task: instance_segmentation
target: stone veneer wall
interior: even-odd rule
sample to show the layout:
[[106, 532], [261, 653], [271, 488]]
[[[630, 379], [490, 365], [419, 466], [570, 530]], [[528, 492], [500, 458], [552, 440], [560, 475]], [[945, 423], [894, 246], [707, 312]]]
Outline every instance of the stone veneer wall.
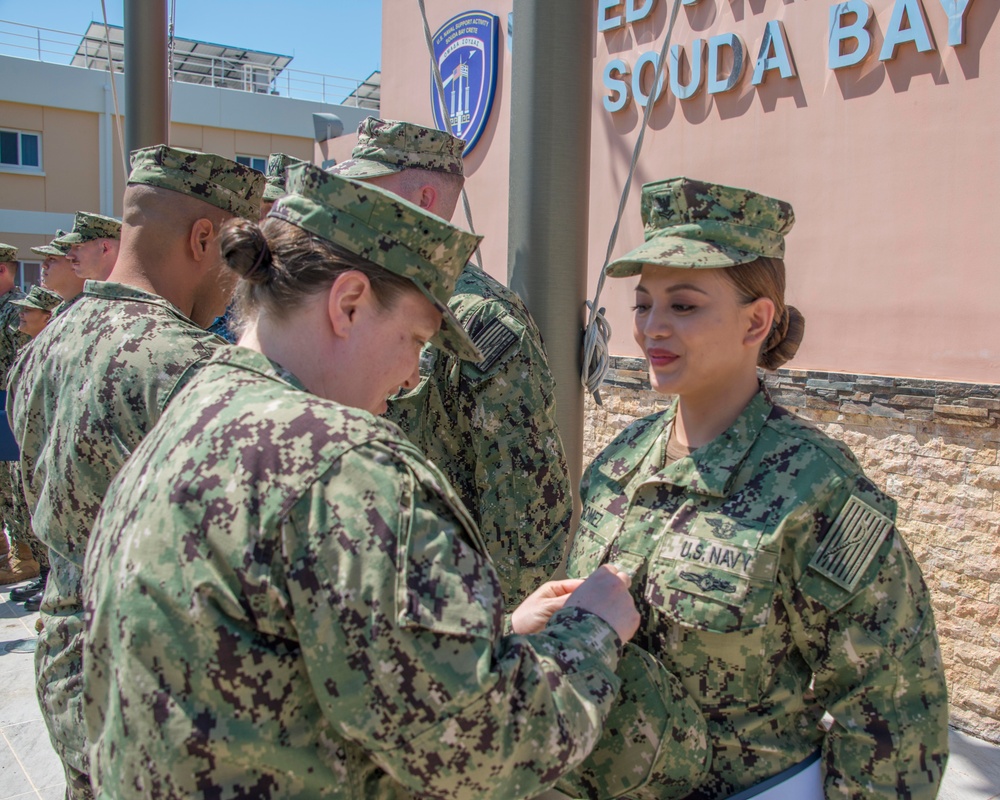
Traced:
[[[898, 501], [898, 526], [921, 566], [931, 591], [949, 686], [952, 725], [1000, 744], [1000, 443], [1000, 386], [781, 369], [764, 377], [775, 401], [810, 421], [851, 448], [872, 480]], [[644, 359], [612, 358], [612, 368], [601, 391], [603, 407], [587, 397], [585, 431], [585, 464], [632, 420], [668, 407], [670, 400], [651, 391]]]

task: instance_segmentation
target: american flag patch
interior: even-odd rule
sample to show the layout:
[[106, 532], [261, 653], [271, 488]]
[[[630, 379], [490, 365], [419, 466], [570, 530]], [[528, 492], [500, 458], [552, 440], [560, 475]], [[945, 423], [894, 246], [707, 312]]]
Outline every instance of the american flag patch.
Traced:
[[821, 547], [808, 565], [814, 570], [848, 591], [852, 591], [860, 578], [871, 562], [886, 534], [893, 527], [893, 521], [858, 498], [852, 495], [838, 515]]
[[483, 355], [483, 360], [476, 364], [477, 368], [484, 372], [492, 368], [502, 356], [518, 338], [518, 334], [504, 323], [500, 318], [493, 318], [473, 337], [473, 341]]

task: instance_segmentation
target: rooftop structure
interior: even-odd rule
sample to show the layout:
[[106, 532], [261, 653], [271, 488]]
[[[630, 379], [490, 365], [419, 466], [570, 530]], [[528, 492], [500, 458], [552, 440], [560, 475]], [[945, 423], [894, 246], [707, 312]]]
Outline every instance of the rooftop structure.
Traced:
[[[278, 95], [300, 100], [354, 106], [378, 111], [380, 99], [380, 73], [376, 71], [364, 79], [323, 74], [288, 68], [294, 57], [256, 50], [172, 36], [168, 51], [171, 64], [170, 73], [174, 81], [249, 92]], [[45, 62], [106, 71], [110, 68], [119, 73], [124, 72], [124, 28], [92, 21], [84, 35], [0, 20], [0, 54]]]

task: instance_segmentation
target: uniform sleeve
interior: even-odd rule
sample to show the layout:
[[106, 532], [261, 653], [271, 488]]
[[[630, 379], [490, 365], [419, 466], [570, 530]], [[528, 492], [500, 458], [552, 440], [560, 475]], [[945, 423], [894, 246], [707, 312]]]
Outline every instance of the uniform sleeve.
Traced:
[[565, 454], [555, 417], [554, 382], [537, 334], [512, 315], [492, 310], [466, 324], [486, 356], [479, 365], [463, 364], [461, 402], [464, 406], [457, 417], [473, 429], [470, 441], [475, 449], [475, 480], [479, 502], [475, 513], [501, 579], [508, 612], [512, 610], [529, 594], [552, 575], [563, 559], [572, 516], [572, 495]]
[[788, 588], [793, 635], [813, 670], [815, 695], [834, 720], [823, 745], [826, 796], [832, 798], [906, 797], [915, 800], [931, 800], [936, 797], [948, 756], [947, 726], [948, 715], [945, 679], [929, 594], [918, 565], [896, 529], [892, 504], [864, 478], [839, 482], [818, 509], [802, 517], [796, 524], [821, 531], [817, 541], [800, 553], [794, 585]]
[[622, 646], [612, 628], [595, 616], [573, 608], [558, 612], [541, 634], [499, 637], [502, 608], [496, 576], [487, 557], [473, 545], [446, 502], [405, 466], [374, 446], [350, 452], [296, 507], [284, 530], [289, 595], [307, 672], [326, 719], [344, 736], [362, 747], [393, 779], [421, 796], [510, 798], [536, 795], [584, 759], [594, 744], [620, 684], [614, 674]]

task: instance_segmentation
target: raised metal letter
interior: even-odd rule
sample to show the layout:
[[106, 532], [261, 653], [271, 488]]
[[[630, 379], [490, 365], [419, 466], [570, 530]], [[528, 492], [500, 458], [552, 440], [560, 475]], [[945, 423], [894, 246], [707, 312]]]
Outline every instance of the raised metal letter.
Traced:
[[[626, 0], [625, 5], [625, 18], [628, 23], [633, 23], [641, 20], [647, 17], [655, 4], [655, 0]], [[636, 8], [637, 2], [643, 2], [642, 8]]]
[[971, 0], [940, 0], [949, 20], [948, 37], [947, 45], [954, 46], [960, 45], [964, 43], [964, 17]]
[[[632, 75], [632, 91], [637, 103], [643, 108], [651, 97], [643, 92], [641, 87], [643, 70], [647, 65], [651, 65], [654, 75], [658, 64], [658, 53], [654, 51], [648, 51], [641, 54], [637, 60]], [[663, 93], [667, 82], [666, 74], [661, 74], [659, 82], [651, 92], [653, 104], [657, 101]]]
[[683, 47], [679, 45], [671, 45], [669, 55], [669, 62], [670, 84], [671, 90], [676, 97], [682, 100], [691, 98], [701, 86], [702, 78], [702, 59], [704, 44], [704, 39], [695, 39], [692, 45], [690, 61], [690, 82], [686, 85], [681, 85], [679, 81], [680, 67], [680, 59]]
[[[847, 0], [831, 6], [830, 11], [828, 66], [833, 70], [854, 65], [861, 62], [869, 53], [871, 46], [871, 35], [866, 29], [872, 17], [872, 7], [864, 0]], [[854, 38], [856, 44], [854, 51], [845, 54], [841, 54], [841, 43]], [[855, 14], [855, 20], [848, 24], [844, 23], [845, 16]]]
[[[620, 59], [614, 59], [607, 63], [603, 73], [603, 82], [605, 87], [611, 94], [605, 95], [603, 102], [604, 107], [608, 112], [613, 113], [622, 110], [627, 104], [629, 99], [628, 84], [624, 79], [616, 78], [612, 74], [620, 76], [629, 74], [629, 68], [627, 63]], [[613, 93], [617, 93], [617, 97], [613, 97]]]
[[[778, 20], [772, 20], [767, 23], [755, 64], [752, 81], [753, 86], [759, 85], [764, 79], [766, 72], [777, 69], [783, 79], [794, 76], [795, 72], [782, 22]], [[769, 55], [773, 46], [774, 56]]]
[[617, 6], [621, 5], [622, 0], [599, 0], [597, 18], [597, 26], [598, 32], [605, 32], [620, 27], [625, 23], [621, 16], [608, 17], [607, 12]]
[[[930, 37], [929, 31], [920, 0], [896, 0], [885, 34], [885, 38], [879, 57], [881, 61], [892, 60], [895, 56], [896, 48], [901, 44], [907, 42], [915, 42], [918, 52], [926, 52], [935, 49]], [[910, 26], [905, 29], [901, 28], [904, 11]]]
[[[743, 72], [745, 61], [745, 47], [743, 41], [739, 35], [734, 33], [727, 33], [711, 37], [708, 42], [707, 89], [709, 94], [721, 93], [731, 90], [738, 84]], [[733, 66], [729, 75], [723, 79], [719, 77], [722, 48], [730, 48], [733, 53]]]

